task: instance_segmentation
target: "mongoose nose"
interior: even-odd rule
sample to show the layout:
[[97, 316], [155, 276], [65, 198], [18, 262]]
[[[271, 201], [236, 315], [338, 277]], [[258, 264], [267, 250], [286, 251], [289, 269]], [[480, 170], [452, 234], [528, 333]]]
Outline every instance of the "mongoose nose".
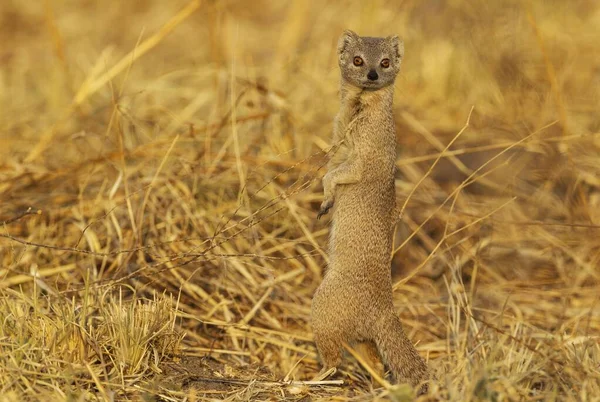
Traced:
[[367, 75], [367, 78], [372, 81], [374, 81], [378, 79], [378, 75], [376, 71], [375, 70], [371, 70]]

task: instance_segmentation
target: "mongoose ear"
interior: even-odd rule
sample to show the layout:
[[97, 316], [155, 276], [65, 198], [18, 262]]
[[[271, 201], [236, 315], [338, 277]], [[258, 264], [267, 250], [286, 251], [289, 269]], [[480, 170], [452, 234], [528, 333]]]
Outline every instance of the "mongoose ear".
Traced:
[[339, 55], [343, 54], [348, 47], [349, 45], [354, 44], [360, 41], [360, 37], [354, 32], [350, 30], [345, 30], [339, 39], [338, 44], [337, 50]]
[[404, 54], [404, 44], [402, 40], [396, 35], [392, 36], [390, 36], [386, 38], [388, 42], [392, 47], [393, 50], [394, 48], [394, 54], [396, 58], [397, 61], [403, 58]]

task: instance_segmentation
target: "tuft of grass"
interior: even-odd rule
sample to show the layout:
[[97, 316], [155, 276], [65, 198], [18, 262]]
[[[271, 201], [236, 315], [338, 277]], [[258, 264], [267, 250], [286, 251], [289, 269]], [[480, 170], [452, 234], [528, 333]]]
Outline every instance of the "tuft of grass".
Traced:
[[5, 0], [0, 11], [0, 308], [0, 400], [38, 400], [254, 400], [412, 400], [413, 392], [402, 385], [388, 386], [388, 377], [372, 381], [360, 358], [349, 354], [333, 379], [310, 381], [320, 369], [310, 331], [310, 301], [327, 265], [328, 223], [314, 219], [322, 196], [320, 181], [330, 148], [332, 120], [339, 106], [335, 42], [344, 27], [366, 35], [400, 34], [405, 40], [406, 55], [396, 87], [395, 114], [399, 153], [396, 185], [401, 213], [392, 258], [395, 301], [409, 335], [436, 375], [424, 400], [474, 401], [485, 400], [595, 400], [600, 393], [598, 293], [600, 289], [600, 118], [598, 114], [600, 7], [595, 1], [548, 5], [545, 1], [364, 2], [330, 1], [313, 8], [308, 2], [148, 0], [141, 2], [48, 1], [43, 5]]
[[174, 330], [175, 318], [171, 300], [163, 296], [147, 300], [136, 297], [123, 298], [90, 292], [84, 295], [81, 301], [65, 298], [51, 298], [39, 294], [33, 297], [11, 290], [3, 290], [0, 299], [0, 318], [3, 323], [0, 333], [1, 344], [0, 385], [4, 391], [17, 395], [41, 396], [77, 399], [94, 395], [110, 399], [120, 394], [127, 388], [162, 371], [159, 367], [164, 360], [176, 356], [183, 335]]

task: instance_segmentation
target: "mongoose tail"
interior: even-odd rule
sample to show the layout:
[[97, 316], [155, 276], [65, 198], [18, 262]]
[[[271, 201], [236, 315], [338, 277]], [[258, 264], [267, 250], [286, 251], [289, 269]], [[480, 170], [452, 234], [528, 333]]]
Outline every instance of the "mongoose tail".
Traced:
[[[395, 313], [391, 312], [381, 317], [376, 324], [374, 334], [375, 342], [382, 358], [391, 371], [395, 379], [399, 383], [405, 382], [416, 388], [422, 380], [428, 380], [428, 367], [406, 335], [400, 320]], [[418, 390], [420, 394], [427, 391], [427, 386], [425, 385]]]

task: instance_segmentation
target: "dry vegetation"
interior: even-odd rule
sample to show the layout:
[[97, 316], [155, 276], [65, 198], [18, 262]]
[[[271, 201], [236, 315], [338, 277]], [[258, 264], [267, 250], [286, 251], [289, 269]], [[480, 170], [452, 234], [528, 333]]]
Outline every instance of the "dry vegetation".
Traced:
[[598, 400], [600, 393], [600, 153], [600, 4], [592, 0], [555, 2], [419, 1], [188, 1], [1, 0], [0, 15], [0, 400], [43, 400], [411, 400], [409, 389], [380, 387], [351, 355], [331, 382], [306, 383], [319, 369], [308, 320], [311, 297], [326, 265], [327, 222], [314, 219], [321, 199], [320, 179], [329, 146], [332, 119], [338, 105], [335, 42], [343, 27], [373, 35], [401, 34], [406, 42], [406, 60], [395, 92], [399, 150], [398, 199], [405, 206], [393, 261], [397, 306], [409, 334], [438, 377], [426, 399], [457, 400]]

